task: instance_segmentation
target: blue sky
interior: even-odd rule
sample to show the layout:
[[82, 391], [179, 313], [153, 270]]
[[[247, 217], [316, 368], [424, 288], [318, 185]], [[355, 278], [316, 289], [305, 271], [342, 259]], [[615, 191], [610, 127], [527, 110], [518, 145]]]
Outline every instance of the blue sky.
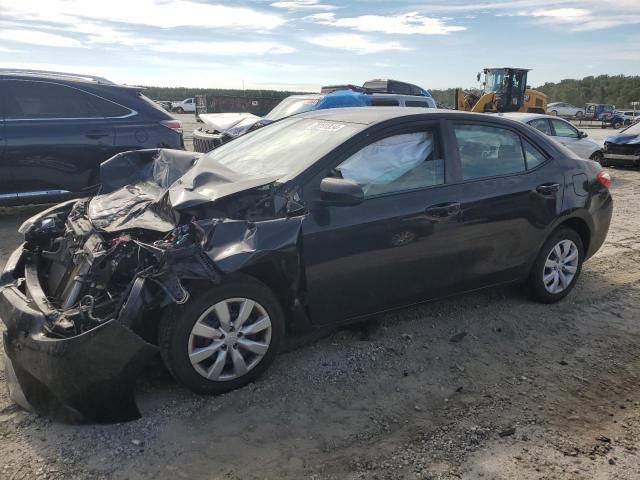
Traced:
[[197, 0], [0, 0], [0, 67], [43, 69], [101, 75], [120, 83], [168, 86], [257, 88], [316, 90], [323, 84], [360, 83], [371, 78], [399, 78], [428, 88], [475, 87], [475, 74], [485, 66], [518, 66], [532, 68], [528, 82], [535, 86], [550, 81], [607, 73], [640, 75], [640, 0], [453, 0], [419, 1], [244, 0], [221, 2]]

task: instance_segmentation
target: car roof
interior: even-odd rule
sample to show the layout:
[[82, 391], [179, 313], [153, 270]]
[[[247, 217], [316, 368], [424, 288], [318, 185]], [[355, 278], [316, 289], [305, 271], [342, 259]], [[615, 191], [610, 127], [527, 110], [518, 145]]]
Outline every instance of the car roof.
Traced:
[[510, 112], [505, 113], [499, 113], [495, 115], [505, 118], [521, 122], [527, 122], [531, 120], [539, 118], [565, 120], [557, 116], [544, 114], [532, 113]]
[[327, 94], [311, 93], [309, 94], [301, 94], [291, 95], [284, 98], [286, 99], [318, 99], [323, 97]]
[[428, 117], [441, 118], [445, 116], [456, 119], [481, 120], [492, 120], [503, 121], [499, 117], [478, 113], [463, 112], [454, 110], [419, 107], [397, 107], [388, 106], [384, 107], [360, 107], [338, 108], [319, 110], [304, 113], [296, 115], [297, 118], [304, 118], [371, 125], [398, 118], [417, 116]]
[[64, 72], [38, 70], [22, 69], [0, 68], [0, 78], [23, 80], [50, 80], [63, 82], [80, 83], [87, 85], [116, 87], [121, 89], [142, 90], [141, 87], [119, 84], [98, 76]]

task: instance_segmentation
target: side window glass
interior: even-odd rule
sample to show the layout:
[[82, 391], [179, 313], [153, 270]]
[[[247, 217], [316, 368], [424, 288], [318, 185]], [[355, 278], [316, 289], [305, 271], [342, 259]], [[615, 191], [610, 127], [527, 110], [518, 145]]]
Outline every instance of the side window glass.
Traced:
[[120, 117], [128, 115], [133, 111], [120, 105], [99, 97], [91, 95], [90, 101], [95, 108], [100, 114], [100, 116], [107, 117]]
[[386, 98], [377, 98], [373, 97], [371, 101], [372, 101], [372, 106], [399, 106], [399, 104], [398, 100], [394, 99]]
[[578, 131], [573, 127], [567, 123], [559, 120], [552, 120], [556, 136], [560, 137], [575, 138], [579, 138]]
[[358, 183], [363, 189], [366, 197], [439, 185], [444, 183], [444, 161], [439, 151], [435, 129], [434, 130], [391, 136], [370, 144], [351, 156], [337, 167], [336, 171], [344, 178]]
[[550, 125], [547, 119], [537, 119], [529, 122], [528, 124], [543, 133], [547, 135], [552, 136], [552, 133]]
[[7, 88], [5, 92], [7, 107], [7, 113], [6, 118], [26, 118], [89, 118], [102, 116], [92, 103], [92, 98], [97, 98], [76, 89], [57, 84], [45, 82], [17, 81], [7, 81]]
[[497, 127], [491, 127], [475, 125], [459, 125], [454, 126], [461, 163], [464, 180], [517, 173], [525, 171], [526, 167], [520, 136], [509, 130]]
[[535, 168], [546, 161], [546, 157], [536, 148], [528, 141], [523, 139], [522, 142], [525, 154], [526, 160], [526, 165], [528, 170]]

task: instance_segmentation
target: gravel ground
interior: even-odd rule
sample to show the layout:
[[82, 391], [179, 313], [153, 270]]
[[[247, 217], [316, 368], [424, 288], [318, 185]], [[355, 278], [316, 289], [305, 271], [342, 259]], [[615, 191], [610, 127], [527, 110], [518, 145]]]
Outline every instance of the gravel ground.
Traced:
[[[361, 329], [342, 330], [279, 357], [261, 380], [243, 389], [217, 397], [199, 397], [176, 385], [161, 368], [147, 373], [139, 384], [138, 401], [144, 416], [138, 421], [110, 426], [58, 424], [24, 411], [13, 405], [0, 388], [0, 479], [146, 479], [169, 478], [246, 479], [414, 479], [640, 479], [639, 443], [640, 439], [640, 242], [640, 171], [610, 169], [614, 182], [615, 211], [608, 242], [586, 265], [576, 290], [561, 303], [549, 306], [535, 303], [517, 286], [492, 289], [389, 314]], [[6, 211], [0, 216], [0, 258], [2, 263], [20, 240], [15, 227], [35, 210], [25, 208]]]

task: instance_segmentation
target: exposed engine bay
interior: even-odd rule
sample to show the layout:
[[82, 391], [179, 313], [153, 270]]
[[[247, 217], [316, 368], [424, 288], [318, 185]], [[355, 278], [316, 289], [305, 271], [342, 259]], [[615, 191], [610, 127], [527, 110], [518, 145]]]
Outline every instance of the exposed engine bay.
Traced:
[[[24, 233], [33, 265], [37, 268], [38, 280], [49, 304], [49, 312], [46, 334], [54, 338], [64, 338], [80, 334], [116, 317], [125, 325], [133, 328], [143, 305], [163, 306], [169, 303], [184, 303], [190, 298], [177, 275], [181, 272], [171, 268], [179, 258], [190, 257], [190, 262], [200, 263], [201, 268], [190, 276], [203, 276], [215, 281], [221, 276], [207, 256], [198, 254], [207, 235], [205, 229], [196, 222], [177, 227], [167, 234], [145, 230], [111, 233], [97, 231], [86, 215], [87, 201], [80, 201], [73, 205], [69, 212], [58, 212], [43, 218]], [[206, 226], [209, 230], [216, 222], [206, 221]]]

